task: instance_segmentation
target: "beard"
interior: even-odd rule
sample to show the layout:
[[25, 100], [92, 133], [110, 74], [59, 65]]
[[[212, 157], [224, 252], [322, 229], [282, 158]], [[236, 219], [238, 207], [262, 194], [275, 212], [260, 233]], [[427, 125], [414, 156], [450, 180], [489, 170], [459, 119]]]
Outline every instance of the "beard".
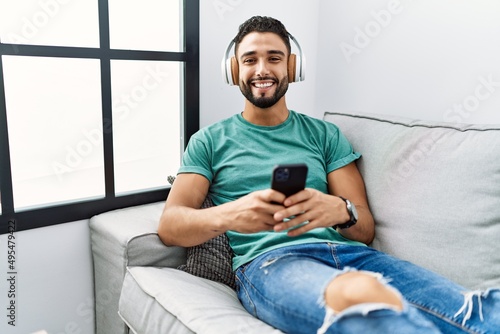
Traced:
[[259, 80], [272, 80], [277, 86], [275, 91], [273, 95], [268, 97], [262, 96], [257, 96], [253, 95], [252, 90], [252, 81], [255, 82], [255, 80], [251, 79], [246, 82], [242, 82], [240, 86], [240, 90], [247, 100], [251, 102], [255, 106], [259, 108], [264, 109], [271, 107], [277, 103], [286, 93], [289, 85], [287, 76], [285, 76], [282, 81], [279, 81], [275, 78], [266, 77]]

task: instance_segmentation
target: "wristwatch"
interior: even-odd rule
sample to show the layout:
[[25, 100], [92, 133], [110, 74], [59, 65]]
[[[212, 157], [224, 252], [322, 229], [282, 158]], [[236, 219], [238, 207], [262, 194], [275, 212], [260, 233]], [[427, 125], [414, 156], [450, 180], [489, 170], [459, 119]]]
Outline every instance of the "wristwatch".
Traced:
[[353, 205], [350, 201], [345, 198], [338, 196], [340, 198], [346, 203], [348, 213], [349, 213], [350, 218], [347, 222], [342, 224], [338, 224], [334, 226], [335, 230], [336, 228], [345, 229], [351, 227], [357, 223], [358, 218], [358, 214], [355, 205]]

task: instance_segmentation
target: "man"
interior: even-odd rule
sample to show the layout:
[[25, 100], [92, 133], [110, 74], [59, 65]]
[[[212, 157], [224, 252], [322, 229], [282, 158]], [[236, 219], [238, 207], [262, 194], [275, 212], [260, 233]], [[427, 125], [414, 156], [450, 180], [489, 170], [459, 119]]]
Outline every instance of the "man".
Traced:
[[[243, 23], [234, 41], [238, 84], [246, 99], [244, 109], [241, 113], [201, 130], [192, 137], [184, 155], [181, 168], [167, 200], [160, 223], [159, 234], [164, 244], [188, 247], [200, 244], [223, 233], [227, 234], [234, 253], [233, 267], [236, 272], [238, 296], [246, 309], [258, 318], [287, 333], [339, 332], [346, 333], [374, 332], [391, 333], [412, 333], [465, 332], [472, 329], [487, 331], [500, 325], [499, 317], [494, 318], [491, 308], [500, 306], [498, 293], [478, 297], [489, 312], [484, 314], [475, 309], [471, 316], [458, 312], [464, 304], [464, 289], [432, 273], [367, 247], [374, 237], [374, 221], [368, 206], [363, 180], [354, 162], [360, 157], [335, 125], [288, 110], [285, 97], [288, 86], [290, 45], [288, 32], [278, 19], [256, 16]], [[270, 188], [271, 171], [278, 163], [307, 163], [309, 170], [306, 189], [288, 197]], [[198, 210], [206, 196], [210, 196], [216, 206], [205, 210]]]

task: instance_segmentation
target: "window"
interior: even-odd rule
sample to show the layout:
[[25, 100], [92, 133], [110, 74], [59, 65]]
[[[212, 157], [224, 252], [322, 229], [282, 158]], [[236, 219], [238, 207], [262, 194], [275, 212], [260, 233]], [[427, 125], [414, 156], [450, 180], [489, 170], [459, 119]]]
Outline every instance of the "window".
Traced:
[[0, 0], [0, 196], [1, 208], [0, 233], [6, 233], [10, 222], [15, 221], [18, 231], [88, 218], [93, 215], [117, 208], [164, 200], [169, 190], [167, 176], [176, 173], [184, 147], [192, 134], [199, 128], [199, 1], [185, 0], [101, 0], [94, 2], [83, 0], [29, 0], [18, 2]]

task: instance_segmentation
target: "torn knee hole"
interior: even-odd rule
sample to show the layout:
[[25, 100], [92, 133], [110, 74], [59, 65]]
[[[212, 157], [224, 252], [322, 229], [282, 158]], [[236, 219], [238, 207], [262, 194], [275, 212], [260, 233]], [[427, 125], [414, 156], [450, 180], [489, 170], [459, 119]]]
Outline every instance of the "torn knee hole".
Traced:
[[376, 303], [387, 304], [391, 307], [401, 311], [403, 307], [402, 297], [396, 290], [386, 284], [380, 275], [361, 272], [348, 272], [335, 277], [329, 284], [325, 292], [325, 303], [336, 312], [340, 312], [347, 308], [358, 304], [369, 303]]

